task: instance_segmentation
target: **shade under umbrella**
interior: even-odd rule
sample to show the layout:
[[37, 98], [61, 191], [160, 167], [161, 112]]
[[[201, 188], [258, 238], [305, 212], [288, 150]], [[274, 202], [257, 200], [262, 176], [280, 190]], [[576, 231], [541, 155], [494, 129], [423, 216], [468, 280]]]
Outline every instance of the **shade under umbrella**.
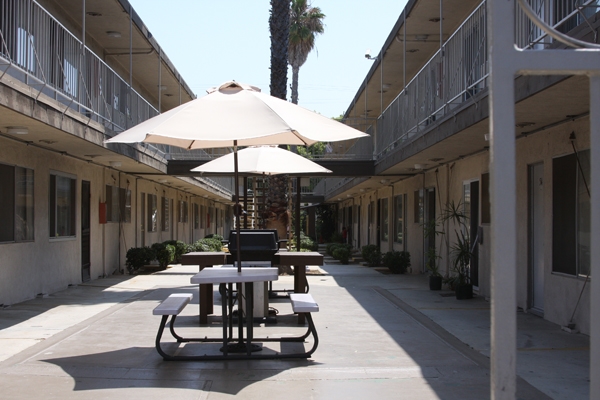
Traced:
[[[201, 148], [234, 147], [234, 180], [238, 182], [237, 146], [285, 144], [292, 145], [311, 145], [320, 141], [339, 141], [369, 136], [360, 131], [283, 100], [261, 93], [259, 88], [234, 82], [227, 82], [217, 88], [210, 90], [208, 95], [193, 100], [143, 122], [105, 141], [109, 143], [129, 143], [144, 142], [176, 146], [189, 149]], [[239, 190], [235, 184], [236, 209], [238, 208]], [[238, 271], [242, 272], [238, 251]]]
[[[238, 151], [238, 173], [276, 175], [276, 174], [321, 173], [331, 173], [332, 171], [323, 167], [316, 163], [306, 158], [279, 147], [265, 146], [253, 146]], [[191, 170], [195, 172], [226, 173], [234, 172], [233, 169], [234, 162], [233, 158], [234, 154], [230, 153], [226, 155], [206, 163]]]

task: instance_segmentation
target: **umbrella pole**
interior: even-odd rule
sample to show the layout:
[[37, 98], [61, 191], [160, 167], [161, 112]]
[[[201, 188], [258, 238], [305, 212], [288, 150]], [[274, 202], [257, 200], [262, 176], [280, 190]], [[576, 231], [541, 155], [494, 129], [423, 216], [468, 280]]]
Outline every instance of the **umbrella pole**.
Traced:
[[241, 259], [240, 244], [241, 240], [240, 233], [240, 223], [241, 213], [239, 201], [239, 182], [238, 163], [237, 144], [237, 140], [234, 140], [234, 190], [236, 201], [234, 208], [236, 216], [236, 233], [237, 237], [236, 244], [236, 257], [237, 267], [238, 273], [241, 273]]

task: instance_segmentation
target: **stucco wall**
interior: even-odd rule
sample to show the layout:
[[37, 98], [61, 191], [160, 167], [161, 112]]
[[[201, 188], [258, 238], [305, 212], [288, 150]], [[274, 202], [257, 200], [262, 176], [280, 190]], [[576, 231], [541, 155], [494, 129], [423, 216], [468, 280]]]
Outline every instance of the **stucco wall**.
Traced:
[[[82, 282], [81, 253], [81, 193], [82, 181], [90, 181], [90, 242], [90, 278], [95, 279], [124, 271], [126, 255], [129, 248], [175, 239], [190, 243], [211, 233], [217, 232], [214, 212], [211, 218], [211, 226], [194, 230], [193, 202], [206, 206], [205, 213], [209, 206], [221, 209], [223, 217], [227, 216], [228, 206], [203, 198], [193, 197], [188, 193], [96, 164], [8, 139], [0, 138], [0, 163], [28, 168], [34, 170], [34, 241], [18, 243], [0, 243], [1, 274], [0, 285], [0, 304], [11, 304], [32, 298], [41, 293], [48, 294]], [[76, 179], [76, 237], [58, 238], [49, 238], [49, 187], [51, 171], [68, 174]], [[99, 218], [100, 203], [106, 202], [106, 184], [131, 190], [131, 222], [109, 222], [101, 224]], [[157, 193], [159, 215], [159, 226], [156, 232], [149, 232], [141, 230], [142, 218], [146, 219], [141, 210], [142, 193]], [[164, 195], [173, 200], [168, 231], [161, 231], [160, 197]], [[177, 222], [177, 200], [188, 201], [188, 223]], [[232, 221], [225, 221], [219, 225], [218, 232], [228, 234]]]
[[[589, 119], [585, 118], [567, 123], [521, 139], [517, 141], [517, 211], [518, 231], [517, 246], [518, 268], [518, 306], [524, 309], [528, 308], [528, 292], [529, 288], [528, 271], [529, 258], [528, 249], [528, 184], [528, 166], [537, 163], [544, 163], [544, 184], [543, 188], [544, 218], [545, 231], [544, 242], [544, 317], [553, 322], [562, 325], [568, 324], [575, 308], [584, 283], [584, 279], [569, 275], [552, 272], [552, 226], [553, 222], [552, 207], [552, 195], [553, 191], [552, 178], [552, 162], [553, 158], [573, 153], [573, 148], [569, 139], [571, 132], [575, 133], [576, 139], [575, 143], [578, 151], [589, 149]], [[589, 334], [589, 315], [590, 311], [589, 284], [584, 291], [575, 316], [574, 321], [581, 332]]]

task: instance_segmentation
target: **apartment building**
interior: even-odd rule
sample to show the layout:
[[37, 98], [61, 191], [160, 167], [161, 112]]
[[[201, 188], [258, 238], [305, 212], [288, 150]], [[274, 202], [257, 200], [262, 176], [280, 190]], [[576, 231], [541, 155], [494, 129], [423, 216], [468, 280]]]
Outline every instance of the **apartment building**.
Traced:
[[[488, 1], [416, 0], [408, 3], [378, 54], [366, 58], [373, 64], [345, 114], [345, 122], [370, 133], [371, 139], [361, 139], [345, 151], [355, 157], [372, 155], [376, 173], [368, 177], [326, 179], [320, 184], [327, 201], [338, 205], [338, 226], [349, 226], [353, 245], [358, 248], [367, 244], [377, 244], [382, 252], [409, 250], [412, 260], [412, 273], [426, 273], [427, 249], [433, 246], [440, 257], [441, 273], [453, 275], [452, 248], [456, 225], [442, 221], [437, 227], [447, 235], [426, 235], [426, 226], [439, 218], [450, 204], [458, 205], [468, 218], [467, 229], [474, 253], [470, 266], [471, 280], [478, 296], [491, 297], [491, 236], [489, 84], [490, 66], [488, 39]], [[582, 333], [590, 334], [590, 107], [588, 78], [583, 76], [543, 75], [515, 77], [517, 234], [517, 307], [563, 326], [573, 322]], [[598, 24], [598, 1], [528, 1], [540, 18], [559, 31], [578, 39], [593, 42]], [[517, 7], [515, 14], [515, 45], [523, 50], [560, 49], [566, 47], [545, 34]]]
[[[228, 232], [231, 218], [231, 179], [182, 177], [166, 175], [168, 159], [183, 150], [143, 144], [125, 145], [105, 145], [104, 140], [138, 123], [196, 97], [127, 0], [0, 0], [0, 222], [0, 254], [2, 274], [0, 281], [0, 304], [7, 305], [50, 293], [87, 280], [123, 272], [127, 249], [172, 239], [190, 243], [208, 234]], [[194, 158], [205, 155], [204, 151], [196, 151]]]

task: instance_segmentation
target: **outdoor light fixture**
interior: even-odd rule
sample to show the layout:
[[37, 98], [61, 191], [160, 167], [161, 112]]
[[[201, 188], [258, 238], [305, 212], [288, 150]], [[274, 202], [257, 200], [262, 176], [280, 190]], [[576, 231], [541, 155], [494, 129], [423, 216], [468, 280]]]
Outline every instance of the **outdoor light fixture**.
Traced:
[[414, 169], [416, 170], [420, 170], [424, 169], [424, 164], [414, 164]]
[[386, 184], [390, 182], [390, 180], [388, 179], [382, 179], [381, 178], [380, 183], [385, 185]]
[[20, 135], [24, 135], [29, 133], [28, 130], [28, 128], [24, 127], [7, 127], [7, 133], [9, 134]]
[[110, 160], [109, 165], [114, 168], [121, 167], [122, 163], [119, 161], [111, 161]]
[[121, 37], [121, 33], [117, 31], [108, 31], [106, 32], [107, 36], [108, 36], [112, 38], [119, 38]]
[[484, 134], [484, 137], [485, 141], [489, 141], [490, 135], [488, 134]]

